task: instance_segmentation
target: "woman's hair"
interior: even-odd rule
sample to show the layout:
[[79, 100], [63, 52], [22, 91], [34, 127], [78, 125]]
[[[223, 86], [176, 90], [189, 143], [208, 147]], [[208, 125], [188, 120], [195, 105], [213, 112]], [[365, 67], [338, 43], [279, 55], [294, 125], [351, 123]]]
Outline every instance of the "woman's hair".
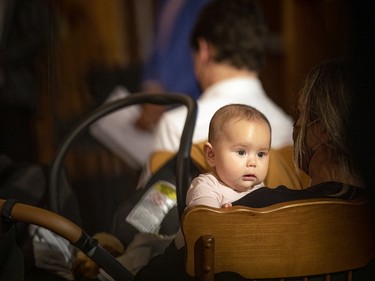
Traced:
[[201, 37], [214, 47], [215, 51], [215, 60], [218, 62], [224, 62], [237, 68], [258, 71], [263, 67], [265, 57], [267, 38], [267, 29], [264, 17], [260, 9], [253, 0], [213, 0], [204, 7], [200, 13], [191, 34], [190, 44], [194, 52], [199, 48], [198, 42]]
[[257, 122], [263, 122], [268, 125], [270, 132], [271, 136], [271, 126], [269, 121], [263, 113], [251, 106], [242, 104], [229, 104], [222, 107], [216, 111], [212, 118], [210, 122], [209, 128], [208, 141], [211, 143], [215, 143], [216, 140], [220, 138], [221, 133], [227, 124], [234, 119], [239, 121], [240, 120], [252, 121]]
[[350, 62], [345, 60], [332, 60], [325, 61], [310, 71], [305, 78], [300, 94], [300, 106], [303, 110], [299, 114], [301, 127], [294, 144], [294, 151], [295, 163], [301, 168], [304, 158], [311, 156], [314, 151], [310, 151], [306, 145], [307, 129], [312, 122], [319, 121], [321, 125], [328, 137], [328, 143], [324, 144], [329, 146], [332, 157], [342, 165], [344, 172], [348, 175], [357, 175], [357, 169], [349, 145], [346, 129], [349, 125], [351, 98], [351, 87], [352, 83]]

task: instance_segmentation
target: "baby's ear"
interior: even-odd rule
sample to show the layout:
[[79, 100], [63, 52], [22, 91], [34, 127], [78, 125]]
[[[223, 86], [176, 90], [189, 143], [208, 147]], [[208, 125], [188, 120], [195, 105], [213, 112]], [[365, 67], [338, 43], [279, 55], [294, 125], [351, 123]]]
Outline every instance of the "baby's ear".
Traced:
[[214, 167], [215, 165], [215, 154], [213, 150], [213, 148], [210, 142], [205, 142], [204, 147], [204, 151], [206, 158], [206, 160], [208, 164], [210, 167]]

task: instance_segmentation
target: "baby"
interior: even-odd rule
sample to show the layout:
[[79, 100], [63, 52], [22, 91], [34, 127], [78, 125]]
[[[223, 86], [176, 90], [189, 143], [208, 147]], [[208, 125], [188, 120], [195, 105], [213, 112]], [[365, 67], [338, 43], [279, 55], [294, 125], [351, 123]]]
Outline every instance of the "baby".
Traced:
[[186, 203], [188, 207], [195, 205], [205, 205], [215, 207], [230, 206], [232, 202], [236, 201], [248, 193], [262, 186], [264, 180], [268, 172], [269, 158], [269, 153], [271, 145], [271, 127], [269, 122], [263, 114], [251, 106], [240, 104], [230, 104], [219, 109], [212, 118], [210, 123], [208, 139], [204, 146], [204, 150], [208, 164], [213, 170], [208, 173], [202, 174], [193, 180], [187, 194], [187, 198]]
[[[250, 106], [242, 104], [230, 104], [221, 108], [215, 113], [210, 122], [208, 140], [204, 146], [204, 150], [208, 164], [212, 168], [211, 172], [200, 175], [192, 181], [187, 193], [186, 203], [186, 207], [190, 207], [196, 205], [203, 205], [220, 208], [221, 207], [230, 207], [233, 202], [262, 186], [268, 171], [269, 159], [269, 154], [271, 146], [271, 127], [269, 122], [265, 115], [256, 109]], [[181, 248], [184, 244], [181, 230], [176, 234], [175, 243], [177, 248]]]

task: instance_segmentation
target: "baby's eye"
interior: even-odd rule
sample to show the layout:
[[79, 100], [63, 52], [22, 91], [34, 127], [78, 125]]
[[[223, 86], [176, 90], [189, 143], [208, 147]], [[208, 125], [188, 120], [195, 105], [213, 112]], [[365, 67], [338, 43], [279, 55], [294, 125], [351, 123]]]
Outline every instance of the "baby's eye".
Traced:
[[266, 152], [258, 152], [257, 155], [259, 158], [262, 158], [266, 156]]
[[238, 150], [237, 153], [238, 155], [242, 156], [246, 155], [246, 151], [244, 150]]

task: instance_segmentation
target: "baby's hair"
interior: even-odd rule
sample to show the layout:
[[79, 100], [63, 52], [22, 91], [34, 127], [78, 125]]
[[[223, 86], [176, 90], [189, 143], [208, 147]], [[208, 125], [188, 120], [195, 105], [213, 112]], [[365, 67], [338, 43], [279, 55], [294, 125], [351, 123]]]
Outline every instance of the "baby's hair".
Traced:
[[270, 131], [271, 136], [271, 126], [269, 121], [265, 115], [261, 112], [255, 108], [251, 106], [243, 104], [229, 104], [224, 106], [217, 110], [210, 121], [208, 137], [208, 141], [211, 143], [215, 142], [218, 138], [223, 129], [227, 124], [230, 121], [234, 119], [240, 120], [257, 121], [265, 122], [268, 126]]

